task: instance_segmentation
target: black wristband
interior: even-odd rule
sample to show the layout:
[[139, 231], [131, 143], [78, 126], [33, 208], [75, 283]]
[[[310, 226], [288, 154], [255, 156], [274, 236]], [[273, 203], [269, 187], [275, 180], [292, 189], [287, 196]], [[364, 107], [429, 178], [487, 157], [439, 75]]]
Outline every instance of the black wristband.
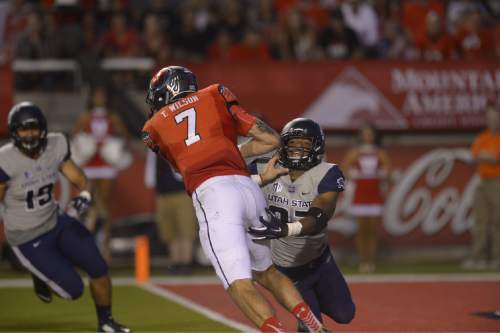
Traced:
[[328, 222], [328, 219], [326, 215], [321, 208], [317, 207], [312, 207], [307, 211], [306, 216], [310, 216], [316, 219], [316, 223], [314, 227], [313, 234], [317, 234], [321, 232], [326, 226]]

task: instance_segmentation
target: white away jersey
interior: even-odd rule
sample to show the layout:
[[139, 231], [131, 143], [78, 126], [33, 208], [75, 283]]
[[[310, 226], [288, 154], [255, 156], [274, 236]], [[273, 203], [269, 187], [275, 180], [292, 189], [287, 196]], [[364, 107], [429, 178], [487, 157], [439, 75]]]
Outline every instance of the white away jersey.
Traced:
[[[272, 183], [262, 187], [264, 193], [270, 210], [279, 214], [282, 219], [292, 222], [300, 220], [309, 209], [314, 198], [319, 194], [327, 192], [340, 192], [344, 191], [344, 177], [339, 167], [335, 164], [323, 162], [310, 169], [293, 182], [291, 180], [289, 175], [282, 176]], [[324, 229], [321, 233], [311, 236], [287, 237], [274, 240], [271, 242], [273, 258], [273, 262], [277, 265], [283, 267], [295, 267], [305, 264], [321, 255], [328, 243]], [[250, 165], [250, 170], [254, 174], [262, 170], [267, 160], [259, 160]]]
[[56, 223], [58, 206], [53, 197], [53, 188], [58, 179], [59, 166], [64, 161], [70, 158], [70, 152], [67, 138], [62, 133], [48, 133], [47, 138], [47, 145], [45, 149], [37, 159], [33, 159], [22, 153], [11, 142], [0, 148], [0, 181], [8, 184], [4, 200], [4, 210], [3, 215], [6, 238], [11, 245], [18, 245], [35, 238], [53, 228]]

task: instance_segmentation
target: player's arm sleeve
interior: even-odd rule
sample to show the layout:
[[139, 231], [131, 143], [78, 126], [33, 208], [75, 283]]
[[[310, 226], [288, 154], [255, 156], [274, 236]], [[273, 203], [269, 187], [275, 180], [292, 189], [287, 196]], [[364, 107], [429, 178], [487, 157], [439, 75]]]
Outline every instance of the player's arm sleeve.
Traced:
[[248, 165], [248, 169], [251, 175], [257, 175], [258, 173], [258, 168], [256, 160], [255, 160]]
[[314, 199], [309, 210], [306, 214], [307, 215], [298, 222], [302, 225], [300, 229], [300, 235], [314, 235], [322, 232], [335, 212], [337, 200], [340, 192], [344, 191], [344, 177], [340, 169], [337, 165], [333, 165], [326, 173], [318, 185], [318, 194]]
[[237, 133], [242, 136], [246, 136], [255, 123], [257, 119], [255, 116], [251, 115], [247, 112], [240, 106], [239, 102], [234, 94], [226, 87], [222, 85], [218, 85], [218, 92], [223, 98], [228, 110], [234, 119], [237, 126]]
[[309, 210], [306, 214], [307, 215], [298, 222], [302, 224], [300, 235], [314, 235], [322, 232], [335, 212], [337, 200], [340, 193], [344, 191], [344, 177], [340, 169], [337, 165], [333, 165], [326, 173], [318, 185], [318, 194], [314, 199]]
[[0, 203], [2, 203], [4, 199], [6, 191], [7, 191], [7, 187], [8, 187], [6, 182], [4, 182], [0, 181]]
[[324, 192], [317, 195], [314, 199], [309, 210], [305, 214], [305, 216], [298, 221], [293, 223], [294, 225], [300, 223], [301, 225], [294, 226], [301, 231], [297, 234], [302, 236], [307, 235], [315, 235], [322, 232], [326, 227], [329, 221], [335, 212], [337, 200], [340, 192], [329, 191], [331, 192]]
[[68, 138], [65, 134], [61, 133], [56, 133], [52, 139], [53, 140], [55, 140], [56, 157], [55, 158], [59, 161], [59, 165], [61, 165], [67, 161], [71, 159], [71, 154], [70, 143]]
[[318, 185], [318, 192], [319, 194], [327, 192], [343, 192], [345, 188], [345, 179], [343, 173], [337, 165], [333, 165], [326, 173]]
[[71, 157], [71, 150], [70, 143], [69, 139], [67, 135], [64, 135], [65, 145], [65, 149], [66, 153], [65, 153], [63, 158], [63, 162], [69, 160]]
[[1, 167], [0, 168], [0, 183], [5, 183], [9, 181], [10, 179], [10, 177], [5, 170]]
[[247, 112], [239, 105], [231, 106], [232, 113], [237, 125], [237, 134], [243, 136], [248, 136], [248, 134], [257, 121], [257, 118]]

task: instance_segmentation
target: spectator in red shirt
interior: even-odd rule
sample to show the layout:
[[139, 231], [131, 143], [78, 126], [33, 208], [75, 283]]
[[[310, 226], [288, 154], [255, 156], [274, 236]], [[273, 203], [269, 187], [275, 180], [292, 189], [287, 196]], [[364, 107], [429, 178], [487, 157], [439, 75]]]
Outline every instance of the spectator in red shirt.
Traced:
[[217, 35], [215, 41], [209, 46], [208, 50], [208, 54], [209, 60], [214, 61], [229, 61], [231, 56], [230, 54], [233, 43], [232, 42], [231, 35], [225, 30], [220, 30]]
[[135, 30], [129, 27], [125, 14], [121, 12], [118, 12], [112, 15], [110, 30], [104, 33], [102, 37], [102, 45], [104, 53], [104, 56], [111, 57], [132, 57], [138, 55], [138, 49], [139, 35]]
[[413, 40], [418, 36], [424, 34], [426, 29], [426, 17], [429, 12], [434, 11], [442, 20], [444, 17], [445, 9], [444, 1], [438, 0], [405, 0], [402, 6], [402, 24], [409, 34], [409, 37]]
[[455, 40], [456, 50], [461, 58], [468, 60], [473, 60], [489, 58], [493, 56], [493, 36], [486, 28], [482, 26], [482, 19], [479, 10], [471, 10], [464, 13], [459, 25], [458, 32]]
[[452, 49], [452, 44], [449, 37], [445, 31], [440, 17], [434, 12], [428, 12], [426, 19], [426, 29], [425, 33], [419, 36], [416, 36], [415, 45], [421, 59], [428, 61], [442, 61], [450, 58]]
[[306, 4], [303, 4], [301, 9], [304, 15], [311, 23], [315, 29], [320, 29], [324, 28], [328, 25], [329, 21], [329, 12], [326, 7], [327, 6], [321, 2], [323, 1], [316, 0], [306, 1]]
[[281, 15], [286, 12], [291, 8], [297, 6], [297, 5], [299, 1], [297, 0], [274, 0], [274, 6], [279, 15]]
[[267, 61], [271, 60], [271, 57], [268, 45], [264, 42], [262, 40], [260, 36], [256, 31], [252, 30], [247, 30], [243, 37], [243, 41], [235, 45], [231, 48], [229, 56], [231, 61], [238, 62], [252, 62]]

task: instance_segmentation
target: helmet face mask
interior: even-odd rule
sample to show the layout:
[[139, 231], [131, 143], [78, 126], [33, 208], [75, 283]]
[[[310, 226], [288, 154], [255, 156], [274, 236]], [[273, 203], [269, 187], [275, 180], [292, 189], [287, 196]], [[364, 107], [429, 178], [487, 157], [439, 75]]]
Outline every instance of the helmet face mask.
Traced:
[[310, 119], [301, 118], [297, 118], [285, 125], [281, 134], [281, 146], [279, 150], [279, 163], [285, 167], [294, 170], [308, 170], [321, 162], [324, 151], [324, 135], [319, 125]]
[[189, 69], [179, 66], [169, 66], [162, 69], [155, 74], [151, 80], [146, 98], [146, 102], [150, 105], [149, 117], [152, 117], [154, 114], [165, 106], [184, 96], [190, 92], [194, 92], [198, 90], [196, 77]]
[[8, 120], [9, 135], [14, 145], [23, 153], [31, 157], [35, 156], [46, 147], [47, 139], [47, 126], [46, 119], [41, 109], [37, 106], [28, 102], [23, 102], [14, 106], [9, 113]]
[[16, 134], [19, 139], [20, 144], [25, 151], [33, 151], [39, 148], [40, 144], [41, 136], [42, 131], [41, 131], [38, 123], [33, 122], [28, 124], [22, 126], [22, 127], [18, 128]]
[[307, 137], [308, 138], [302, 137], [292, 137], [288, 139], [286, 151], [289, 160], [299, 160], [304, 159], [308, 157], [311, 151], [313, 138]]

